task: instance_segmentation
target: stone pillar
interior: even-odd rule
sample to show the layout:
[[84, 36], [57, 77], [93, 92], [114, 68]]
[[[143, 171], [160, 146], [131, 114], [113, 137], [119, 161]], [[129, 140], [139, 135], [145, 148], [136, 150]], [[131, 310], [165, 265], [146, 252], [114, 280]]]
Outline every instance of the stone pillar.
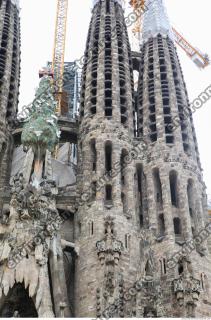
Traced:
[[192, 237], [191, 220], [190, 215], [188, 202], [187, 187], [187, 182], [186, 178], [183, 177], [182, 172], [178, 178], [178, 188], [179, 208], [181, 224], [182, 232], [185, 241], [190, 240]]
[[147, 171], [147, 175], [146, 173], [147, 179], [147, 187], [148, 203], [148, 207], [149, 223], [149, 227], [156, 230], [158, 229], [157, 216], [157, 212], [155, 200], [156, 198], [154, 187], [154, 183], [153, 178], [152, 171]]
[[169, 174], [165, 167], [165, 172], [163, 168], [161, 172], [160, 170], [160, 178], [162, 187], [163, 203], [163, 210], [165, 225], [166, 235], [169, 239], [173, 240], [175, 238], [174, 229], [172, 212], [171, 195], [169, 178]]

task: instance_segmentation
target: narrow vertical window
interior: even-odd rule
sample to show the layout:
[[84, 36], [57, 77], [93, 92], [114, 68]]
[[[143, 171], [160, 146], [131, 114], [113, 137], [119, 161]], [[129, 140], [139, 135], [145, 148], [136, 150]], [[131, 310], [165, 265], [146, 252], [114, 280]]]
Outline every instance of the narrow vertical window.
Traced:
[[121, 199], [123, 207], [123, 212], [126, 212], [126, 198], [124, 192], [121, 192]]
[[181, 275], [182, 274], [184, 270], [183, 263], [181, 262], [179, 262], [178, 267], [178, 274]]
[[161, 185], [159, 169], [155, 168], [153, 171], [153, 177], [154, 185], [155, 195], [157, 206], [158, 209], [162, 209], [163, 200], [162, 195], [162, 185]]
[[191, 217], [192, 218], [193, 218], [194, 212], [194, 200], [193, 198], [194, 194], [193, 185], [193, 181], [189, 179], [188, 181], [187, 190], [188, 201], [189, 207], [189, 213]]
[[139, 209], [140, 227], [140, 228], [147, 227], [148, 227], [148, 209], [147, 190], [147, 183], [145, 174], [144, 174], [142, 165], [137, 165], [137, 177], [138, 187], [137, 185], [138, 193], [137, 197], [138, 201], [137, 206]]
[[158, 218], [158, 224], [159, 232], [159, 236], [164, 236], [165, 232], [165, 228], [164, 215], [162, 214], [160, 214]]
[[180, 218], [174, 218], [173, 221], [174, 225], [174, 229], [175, 235], [181, 235], [181, 225]]
[[204, 273], [202, 273], [201, 276], [201, 285], [203, 291], [205, 289], [204, 282]]
[[178, 207], [178, 203], [177, 186], [177, 173], [175, 171], [171, 171], [169, 175], [170, 184], [171, 198], [171, 202], [173, 206]]
[[121, 175], [121, 199], [123, 207], [123, 212], [126, 213], [127, 211], [127, 201], [126, 197], [128, 189], [127, 191], [127, 189], [125, 175], [126, 169], [127, 171], [126, 166], [125, 158], [128, 154], [129, 153], [125, 150], [122, 150], [120, 159]]
[[130, 249], [130, 237], [132, 237], [128, 234], [126, 234], [125, 237], [125, 247], [126, 249]]
[[109, 14], [110, 14], [110, 0], [106, 0], [106, 13]]
[[125, 165], [124, 159], [125, 155], [123, 150], [121, 154], [121, 160], [120, 158], [121, 164], [121, 184], [124, 185], [125, 183], [125, 177], [124, 173]]
[[92, 199], [93, 201], [96, 200], [96, 193], [97, 185], [96, 181], [93, 181], [91, 185]]
[[92, 167], [92, 171], [96, 171], [97, 165], [97, 157], [96, 146], [96, 142], [94, 138], [93, 141], [92, 139], [90, 143], [91, 153], [91, 159]]
[[106, 185], [105, 190], [105, 198], [106, 202], [111, 202], [112, 200], [112, 186], [110, 185]]
[[163, 262], [163, 269], [165, 275], [166, 273], [166, 259], [164, 257]]
[[89, 236], [92, 236], [94, 233], [94, 225], [93, 221], [89, 221], [88, 225], [89, 227]]
[[106, 172], [110, 172], [112, 169], [112, 144], [109, 142], [108, 141], [105, 145], [105, 168]]

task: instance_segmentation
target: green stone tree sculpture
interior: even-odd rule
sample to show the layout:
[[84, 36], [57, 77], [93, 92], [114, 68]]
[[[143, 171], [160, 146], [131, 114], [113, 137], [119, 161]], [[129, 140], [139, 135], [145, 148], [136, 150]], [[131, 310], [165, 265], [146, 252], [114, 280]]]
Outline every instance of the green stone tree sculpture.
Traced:
[[38, 88], [35, 95], [35, 98], [32, 104], [32, 107], [29, 112], [29, 115], [24, 126], [21, 139], [23, 145], [29, 149], [32, 148], [34, 155], [34, 170], [33, 185], [38, 187], [41, 181], [42, 177], [42, 170], [46, 152], [47, 150], [52, 152], [59, 140], [60, 132], [57, 124], [56, 109], [56, 102], [53, 95], [53, 87], [52, 80], [49, 76], [44, 76], [41, 80]]

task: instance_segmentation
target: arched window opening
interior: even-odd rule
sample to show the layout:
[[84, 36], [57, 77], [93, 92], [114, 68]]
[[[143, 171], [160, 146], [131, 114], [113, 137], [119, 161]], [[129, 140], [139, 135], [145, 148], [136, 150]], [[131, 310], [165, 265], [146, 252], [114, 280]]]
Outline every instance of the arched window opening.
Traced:
[[94, 180], [91, 184], [92, 199], [92, 201], [96, 200], [97, 185], [97, 182], [95, 181]]
[[152, 272], [149, 260], [147, 260], [145, 267], [145, 275], [148, 276], [152, 276], [153, 275]]
[[159, 214], [158, 219], [159, 236], [164, 236], [165, 234], [165, 225], [164, 216], [163, 214]]
[[162, 260], [159, 260], [160, 268], [160, 274], [162, 277], [163, 273], [163, 265]]
[[164, 274], [166, 274], [166, 270], [167, 272], [166, 267], [166, 259], [164, 257], [163, 262], [163, 268]]
[[126, 165], [125, 158], [128, 154], [129, 153], [125, 150], [122, 150], [120, 161], [121, 167], [121, 184], [124, 185], [125, 185], [125, 169]]
[[130, 240], [131, 236], [128, 234], [126, 234], [125, 237], [125, 248], [128, 249], [130, 248]]
[[178, 207], [178, 198], [177, 191], [178, 193], [177, 186], [177, 173], [175, 171], [171, 171], [169, 175], [170, 184], [171, 198], [171, 202], [173, 206]]
[[137, 187], [138, 193], [137, 198], [138, 202], [137, 205], [139, 212], [140, 222], [140, 226], [141, 228], [146, 227], [148, 227], [148, 210], [147, 191], [147, 183], [145, 174], [144, 174], [142, 165], [137, 165], [137, 182], [138, 186]]
[[89, 236], [92, 236], [94, 233], [94, 225], [93, 221], [90, 221], [89, 224]]
[[155, 318], [157, 317], [157, 313], [156, 310], [155, 310], [151, 307], [144, 307], [144, 318]]
[[112, 169], [112, 146], [111, 142], [106, 142], [105, 147], [105, 168], [106, 172], [110, 172]]
[[166, 259], [164, 258], [160, 260], [159, 261], [160, 265], [161, 275], [165, 275], [166, 273]]
[[93, 141], [92, 139], [90, 143], [91, 153], [91, 159], [92, 167], [92, 171], [96, 171], [97, 167], [97, 155], [96, 146], [96, 142], [94, 138]]
[[180, 218], [174, 218], [173, 221], [174, 225], [174, 229], [175, 235], [181, 235], [182, 234], [181, 229], [181, 225]]
[[201, 284], [202, 290], [205, 290], [205, 286], [204, 279], [205, 281], [204, 277], [204, 273], [202, 273], [201, 276]]
[[121, 199], [123, 208], [123, 212], [126, 213], [127, 213], [127, 204], [126, 197], [124, 192], [121, 192]]
[[110, 185], [106, 185], [105, 188], [105, 200], [106, 204], [111, 204], [112, 202], [112, 186]]
[[22, 318], [38, 318], [38, 316], [37, 311], [32, 298], [29, 297], [28, 289], [25, 289], [23, 284], [21, 283], [16, 283], [9, 291], [4, 303], [1, 307], [0, 310], [0, 317], [5, 318], [19, 317]]
[[126, 165], [125, 158], [128, 154], [129, 153], [125, 150], [122, 150], [120, 159], [121, 175], [121, 199], [123, 207], [123, 212], [126, 213], [127, 211], [127, 201], [126, 196], [127, 192], [126, 183], [125, 175], [126, 171]]
[[194, 190], [193, 186], [194, 188], [193, 181], [190, 179], [188, 180], [187, 189], [188, 202], [189, 206], [189, 212], [192, 219], [194, 215], [194, 192], [193, 188]]
[[140, 226], [142, 229], [144, 225], [143, 220], [143, 215], [141, 214], [139, 215], [140, 221]]
[[109, 14], [110, 12], [110, 0], [106, 0], [106, 13]]
[[178, 274], [181, 275], [182, 274], [184, 270], [183, 263], [181, 262], [179, 262], [178, 267]]
[[155, 194], [157, 206], [158, 209], [162, 209], [163, 202], [162, 191], [162, 187], [160, 179], [159, 169], [155, 168], [153, 171], [153, 177], [155, 192]]

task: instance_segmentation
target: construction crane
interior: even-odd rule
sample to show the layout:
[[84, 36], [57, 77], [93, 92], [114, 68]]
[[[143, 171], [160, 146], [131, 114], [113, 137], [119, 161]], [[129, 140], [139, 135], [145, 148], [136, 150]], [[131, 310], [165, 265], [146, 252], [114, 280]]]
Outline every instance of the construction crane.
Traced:
[[[195, 65], [201, 69], [203, 69], [209, 65], [210, 63], [209, 57], [207, 54], [203, 54], [200, 50], [194, 47], [173, 27], [172, 28], [172, 29], [175, 41], [186, 53], [191, 59], [195, 64]], [[144, 10], [145, 12], [145, 0], [130, 0], [129, 3], [133, 8], [136, 12], [140, 13], [138, 18], [132, 30], [133, 34], [136, 35], [138, 34], [140, 40], [140, 38], [142, 21], [143, 15]]]
[[53, 77], [54, 86], [56, 89], [55, 95], [57, 102], [57, 115], [61, 115], [62, 104], [63, 88], [64, 63], [65, 47], [66, 38], [67, 22], [68, 4], [68, 0], [57, 0], [57, 5], [56, 22], [55, 29], [54, 44], [52, 64], [50, 67], [46, 67], [39, 71], [39, 76], [40, 78], [46, 75]]

